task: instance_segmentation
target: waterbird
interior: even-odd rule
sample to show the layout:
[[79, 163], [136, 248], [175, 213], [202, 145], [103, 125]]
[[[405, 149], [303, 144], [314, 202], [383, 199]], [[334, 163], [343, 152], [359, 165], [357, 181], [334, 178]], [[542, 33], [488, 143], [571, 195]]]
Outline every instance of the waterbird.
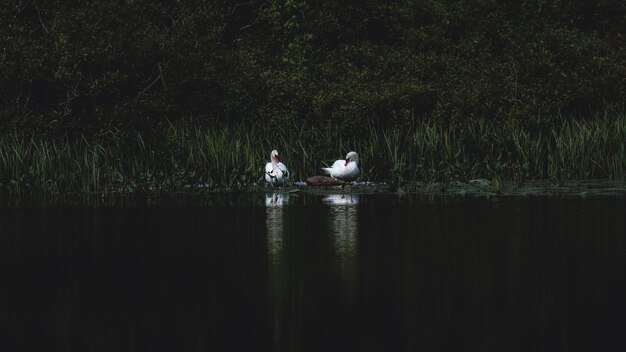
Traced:
[[351, 151], [346, 156], [346, 160], [337, 160], [333, 163], [331, 167], [322, 168], [322, 170], [332, 177], [344, 181], [349, 182], [354, 180], [360, 175], [360, 171], [358, 167], [359, 160], [357, 152]]
[[274, 187], [284, 185], [289, 178], [290, 174], [285, 164], [281, 162], [279, 154], [277, 150], [272, 150], [270, 157], [271, 161], [266, 164], [265, 169], [265, 180], [269, 183]]

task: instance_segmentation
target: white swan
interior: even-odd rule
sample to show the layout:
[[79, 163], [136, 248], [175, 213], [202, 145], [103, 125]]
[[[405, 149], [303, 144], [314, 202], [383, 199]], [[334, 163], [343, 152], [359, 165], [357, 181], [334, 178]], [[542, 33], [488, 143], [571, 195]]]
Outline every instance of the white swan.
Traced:
[[271, 153], [271, 161], [265, 165], [265, 180], [273, 186], [280, 186], [284, 185], [289, 178], [290, 174], [287, 168], [280, 160], [279, 154], [275, 149]]
[[360, 172], [358, 165], [359, 159], [357, 153], [351, 150], [346, 156], [346, 160], [336, 160], [331, 167], [323, 168], [321, 169], [332, 177], [345, 181], [351, 181], [355, 179], [359, 176]]

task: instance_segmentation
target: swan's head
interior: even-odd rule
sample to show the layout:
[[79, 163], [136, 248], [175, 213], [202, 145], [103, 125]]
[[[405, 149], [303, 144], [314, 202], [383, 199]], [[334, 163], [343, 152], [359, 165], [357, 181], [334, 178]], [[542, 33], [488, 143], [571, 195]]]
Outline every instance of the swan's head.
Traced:
[[353, 161], [357, 163], [358, 165], [359, 159], [358, 155], [356, 152], [352, 151], [346, 155], [346, 161], [345, 165], [347, 166], [350, 161]]
[[271, 160], [277, 163], [281, 162], [279, 154], [277, 150], [272, 150], [271, 155]]

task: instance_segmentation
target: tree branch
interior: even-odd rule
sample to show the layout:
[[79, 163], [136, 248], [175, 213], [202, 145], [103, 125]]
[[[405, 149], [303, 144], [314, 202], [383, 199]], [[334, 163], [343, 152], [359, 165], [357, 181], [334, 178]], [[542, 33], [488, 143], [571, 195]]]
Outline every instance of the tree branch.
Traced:
[[40, 11], [36, 3], [35, 6], [35, 7], [37, 11], [40, 24], [41, 24], [46, 34], [50, 33], [49, 32], [47, 28], [43, 22], [42, 19]]

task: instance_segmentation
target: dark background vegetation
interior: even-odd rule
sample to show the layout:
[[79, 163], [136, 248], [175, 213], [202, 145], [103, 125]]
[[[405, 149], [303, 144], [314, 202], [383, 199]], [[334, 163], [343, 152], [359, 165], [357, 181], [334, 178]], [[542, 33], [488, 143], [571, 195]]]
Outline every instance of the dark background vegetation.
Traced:
[[609, 105], [623, 106], [626, 87], [626, 3], [620, 0], [592, 1], [380, 1], [376, 0], [278, 1], [90, 1], [68, 0], [31, 1], [4, 1], [0, 9], [0, 127], [53, 135], [94, 137], [114, 129], [150, 132], [168, 123], [192, 121], [223, 126], [239, 122], [273, 126], [335, 126], [347, 136], [357, 136], [372, 127], [388, 129], [425, 117], [446, 121], [519, 119], [541, 125], [559, 117], [592, 116]]

